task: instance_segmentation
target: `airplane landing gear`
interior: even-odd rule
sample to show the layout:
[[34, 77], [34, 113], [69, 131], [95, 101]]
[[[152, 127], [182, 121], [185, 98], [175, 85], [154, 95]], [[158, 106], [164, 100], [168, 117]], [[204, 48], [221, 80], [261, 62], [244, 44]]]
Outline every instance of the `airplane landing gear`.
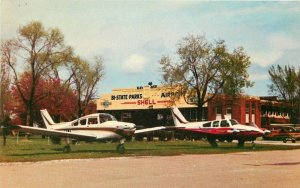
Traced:
[[70, 145], [69, 144], [63, 147], [63, 152], [66, 153], [70, 153], [71, 149]]
[[243, 140], [238, 140], [237, 148], [244, 148], [244, 145], [245, 141]]
[[208, 141], [211, 146], [215, 148], [219, 146], [218, 145], [216, 141], [216, 139], [212, 138], [207, 138]]
[[117, 152], [121, 154], [125, 153], [125, 149], [124, 142], [125, 144], [125, 139], [121, 139], [120, 142], [121, 143], [117, 145]]
[[252, 142], [252, 149], [255, 150], [256, 149], [256, 145], [254, 139]]
[[125, 153], [125, 148], [124, 144], [118, 144], [117, 147], [117, 152], [121, 154]]
[[70, 144], [71, 141], [70, 138], [65, 138], [65, 142], [66, 144], [63, 148], [63, 152], [66, 153], [70, 153], [71, 149]]

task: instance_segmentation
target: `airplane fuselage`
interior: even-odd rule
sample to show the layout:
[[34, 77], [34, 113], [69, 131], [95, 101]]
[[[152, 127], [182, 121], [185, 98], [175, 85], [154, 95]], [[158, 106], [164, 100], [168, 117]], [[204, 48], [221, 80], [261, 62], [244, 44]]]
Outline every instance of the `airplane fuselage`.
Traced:
[[75, 124], [73, 123], [77, 121], [72, 121], [74, 122], [69, 122], [58, 125], [53, 125], [52, 128], [53, 130], [62, 131], [79, 134], [89, 135], [95, 137], [97, 138], [95, 139], [101, 139], [105, 137], [112, 139], [120, 139], [123, 137], [129, 137], [133, 135], [135, 131], [135, 125], [131, 123], [128, 123], [116, 121], [109, 121], [98, 124], [87, 124], [83, 125], [79, 124]]
[[222, 139], [227, 140], [225, 139], [232, 140], [238, 140], [242, 139], [245, 141], [255, 140], [255, 138], [263, 136], [265, 134], [264, 131], [256, 127], [243, 125], [239, 124], [237, 121], [224, 119], [224, 120], [209, 121], [201, 122], [192, 122], [181, 124], [177, 129], [181, 130], [185, 130], [191, 132], [200, 133], [205, 136], [212, 136], [212, 135], [216, 138]]

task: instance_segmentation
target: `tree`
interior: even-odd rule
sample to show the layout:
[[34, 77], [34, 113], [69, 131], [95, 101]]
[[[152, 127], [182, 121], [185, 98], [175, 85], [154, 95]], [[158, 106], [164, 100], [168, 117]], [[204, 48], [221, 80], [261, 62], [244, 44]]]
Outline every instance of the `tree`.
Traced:
[[75, 92], [76, 92], [77, 97], [78, 117], [82, 116], [83, 112], [85, 112], [87, 107], [88, 107], [90, 102], [92, 101], [96, 94], [97, 89], [96, 86], [99, 81], [103, 78], [104, 74], [104, 70], [103, 61], [101, 57], [95, 57], [95, 63], [93, 64], [89, 63], [85, 60], [79, 57], [73, 58], [72, 64], [70, 62], [68, 69], [70, 73], [69, 84], [73, 87]]
[[248, 57], [243, 47], [238, 47], [231, 53], [227, 54], [229, 59], [228, 58], [229, 61], [224, 64], [225, 74], [223, 74], [223, 78], [225, 81], [223, 89], [223, 93], [228, 96], [230, 96], [234, 98], [244, 92], [243, 89], [244, 88], [252, 87], [255, 83], [248, 80], [249, 76], [248, 72], [247, 71], [251, 64], [249, 55]]
[[1, 54], [0, 75], [0, 128], [2, 128], [3, 142], [3, 146], [7, 145], [6, 144], [6, 136], [8, 132], [6, 128], [8, 127], [10, 123], [9, 114], [5, 109], [5, 105], [10, 101], [9, 89], [10, 83], [10, 72], [7, 65], [4, 62], [2, 58], [3, 56], [3, 54]]
[[6, 115], [7, 117], [7, 113], [5, 111], [5, 107], [4, 109], [5, 104], [9, 101], [9, 93], [8, 93], [10, 82], [10, 72], [7, 65], [4, 62], [3, 58], [3, 54], [1, 54], [0, 75], [0, 85], [1, 83], [0, 90], [0, 121], [1, 125], [4, 121]]
[[275, 95], [278, 95], [279, 99], [283, 100], [284, 101], [288, 104], [290, 110], [289, 113], [291, 117], [291, 122], [293, 123], [297, 123], [299, 122], [300, 110], [300, 68], [297, 73], [296, 69], [292, 66], [286, 66], [282, 67], [279, 65], [275, 66], [271, 66], [268, 72], [270, 76], [271, 80], [271, 84], [269, 86], [268, 84], [269, 90], [269, 92]]
[[[76, 104], [77, 98], [75, 93], [69, 88], [65, 88], [61, 81], [57, 79], [45, 79], [41, 78], [36, 86], [36, 91], [34, 96], [35, 100], [35, 104], [33, 109], [33, 120], [37, 121], [41, 120], [40, 115], [40, 109], [46, 109], [54, 116], [57, 121], [64, 120], [62, 121], [67, 121], [71, 120], [75, 116], [73, 111], [76, 111]], [[23, 102], [19, 92], [16, 86], [13, 86], [11, 90], [11, 95], [15, 101], [6, 106], [8, 110], [17, 115], [13, 120], [14, 123], [19, 124], [23, 124], [26, 120], [26, 108]], [[20, 76], [20, 89], [26, 98], [29, 96], [30, 92], [27, 88], [31, 88], [31, 75], [26, 72]]]
[[229, 53], [226, 47], [224, 40], [219, 40], [214, 43], [209, 43], [204, 36], [196, 36], [190, 35], [183, 38], [178, 45], [177, 53], [179, 57], [177, 63], [175, 63], [167, 56], [163, 56], [160, 61], [163, 74], [163, 83], [176, 87], [184, 98], [187, 103], [196, 105], [198, 108], [198, 118], [202, 120], [202, 109], [204, 104], [213, 99], [219, 94], [223, 93], [224, 94], [236, 95], [242, 92], [241, 88], [246, 87], [251, 87], [253, 83], [248, 80], [249, 76], [246, 70], [250, 67], [250, 62], [249, 58], [244, 51], [242, 47], [235, 49], [233, 53]]
[[[18, 32], [19, 36], [15, 39], [5, 41], [1, 46], [1, 50], [3, 57], [3, 61], [12, 69], [12, 75], [15, 87], [19, 93], [26, 110], [26, 126], [32, 125], [33, 121], [33, 108], [36, 102], [35, 96], [37, 84], [38, 84], [40, 79], [55, 67], [60, 66], [61, 64], [70, 60], [72, 56], [72, 49], [64, 44], [64, 38], [60, 31], [56, 28], [48, 29], [46, 30], [40, 22], [30, 22], [30, 23], [20, 28]], [[20, 75], [19, 70], [23, 70], [22, 67], [24, 67], [24, 71], [29, 73], [31, 75], [29, 88], [27, 88], [29, 92], [26, 96], [20, 83]]]

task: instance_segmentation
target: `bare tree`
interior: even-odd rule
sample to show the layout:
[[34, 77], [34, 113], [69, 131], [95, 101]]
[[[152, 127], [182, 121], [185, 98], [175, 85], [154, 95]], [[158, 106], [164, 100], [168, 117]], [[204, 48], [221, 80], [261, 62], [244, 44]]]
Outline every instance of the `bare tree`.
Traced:
[[[2, 128], [3, 142], [3, 146], [7, 145], [6, 144], [6, 141], [7, 129], [9, 122], [9, 113], [5, 111], [5, 104], [9, 102], [10, 96], [8, 90], [9, 92], [10, 80], [10, 72], [8, 67], [4, 62], [3, 58], [3, 54], [1, 54], [0, 75], [0, 85], [1, 83], [0, 90], [0, 127]], [[1, 45], [3, 44], [2, 42]]]
[[268, 70], [271, 80], [271, 84], [267, 87], [269, 87], [269, 92], [276, 95], [288, 104], [290, 110], [289, 113], [291, 117], [291, 122], [294, 123], [299, 123], [300, 109], [300, 68], [297, 72], [294, 66], [286, 66], [282, 67], [279, 65], [276, 66], [270, 66], [272, 67]]
[[[5, 41], [1, 47], [1, 51], [3, 56], [3, 61], [11, 68], [13, 81], [21, 96], [22, 100], [26, 107], [26, 125], [28, 126], [32, 125], [33, 108], [35, 101], [35, 97], [36, 87], [38, 83], [40, 78], [42, 77], [54, 67], [60, 66], [62, 63], [70, 60], [72, 56], [72, 48], [64, 44], [64, 38], [60, 31], [56, 28], [48, 29], [46, 30], [40, 22], [36, 22], [34, 21], [22, 27], [18, 30], [18, 37], [11, 40]], [[20, 71], [31, 73], [31, 87], [27, 89], [30, 90], [28, 97], [22, 92], [19, 81]]]
[[77, 99], [78, 111], [77, 115], [80, 117], [88, 106], [88, 105], [96, 95], [97, 87], [96, 87], [99, 81], [103, 78], [104, 74], [104, 69], [102, 57], [98, 56], [99, 57], [95, 57], [95, 61], [94, 63], [90, 63], [83, 59], [79, 57], [73, 58], [73, 62], [69, 64], [68, 68], [70, 77], [68, 80], [71, 86], [75, 91], [77, 95]]
[[167, 56], [163, 56], [160, 61], [163, 74], [163, 83], [170, 85], [176, 85], [175, 88], [179, 88], [181, 94], [185, 99], [188, 104], [195, 104], [198, 108], [198, 118], [202, 120], [203, 109], [203, 105], [209, 101], [215, 98], [217, 94], [224, 93], [230, 93], [231, 95], [235, 95], [241, 92], [241, 87], [249, 87], [253, 84], [247, 80], [249, 76], [247, 72], [247, 69], [250, 65], [249, 57], [245, 53], [242, 48], [235, 49], [233, 53], [229, 53], [223, 40], [219, 40], [214, 43], [209, 43], [204, 36], [196, 36], [190, 35], [182, 39], [178, 45], [177, 53], [179, 57], [177, 63], [175, 63]]
[[10, 72], [7, 65], [5, 64], [3, 59], [2, 58], [4, 57], [2, 53], [1, 55], [0, 74], [0, 85], [1, 83], [0, 92], [0, 122], [2, 123], [6, 114], [4, 108], [5, 103], [8, 102], [8, 94], [10, 82]]

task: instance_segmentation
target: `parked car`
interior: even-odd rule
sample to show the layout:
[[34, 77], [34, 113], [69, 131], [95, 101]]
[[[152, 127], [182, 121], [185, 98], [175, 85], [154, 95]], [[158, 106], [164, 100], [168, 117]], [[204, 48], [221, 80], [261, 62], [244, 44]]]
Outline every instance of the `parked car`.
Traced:
[[280, 140], [284, 142], [285, 144], [288, 141], [292, 141], [294, 143], [297, 141], [295, 140], [300, 140], [300, 131], [294, 128], [295, 127], [287, 126], [283, 126], [279, 127], [273, 127], [271, 130], [270, 128], [268, 129], [272, 132], [262, 137], [266, 140]]

